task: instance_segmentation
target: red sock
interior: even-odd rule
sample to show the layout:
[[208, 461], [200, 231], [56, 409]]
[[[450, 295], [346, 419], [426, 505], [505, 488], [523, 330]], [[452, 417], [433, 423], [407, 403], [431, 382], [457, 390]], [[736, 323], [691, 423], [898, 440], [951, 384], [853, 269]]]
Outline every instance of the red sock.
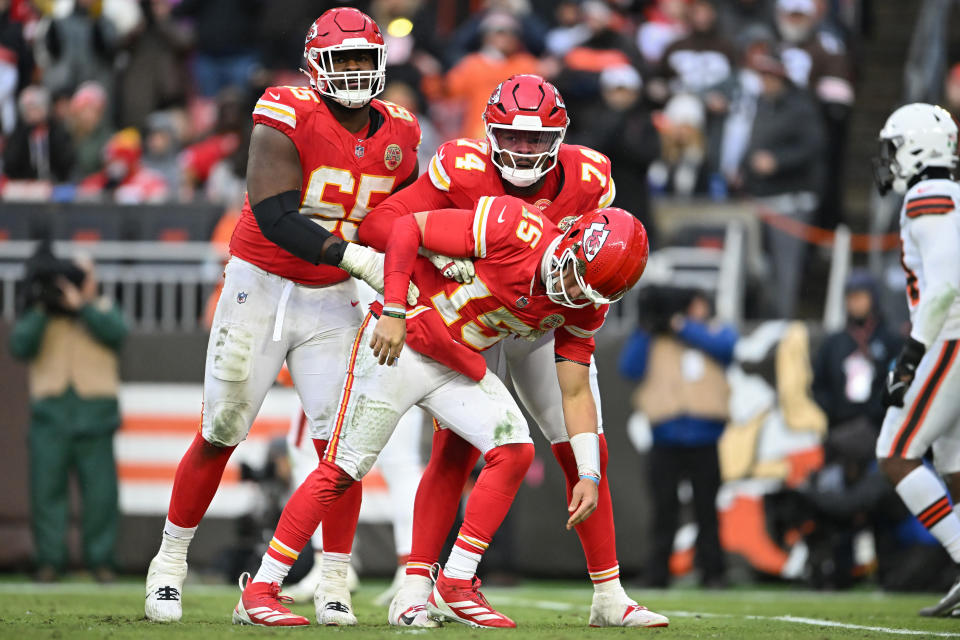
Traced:
[[[353, 485], [360, 486], [355, 480], [333, 462], [321, 461], [289, 499], [283, 511], [273, 537], [294, 553], [300, 552], [323, 519], [328, 515], [333, 505]], [[267, 552], [282, 562], [289, 563], [289, 558], [276, 553], [271, 546]]]
[[[611, 496], [606, 473], [608, 454], [607, 444], [604, 435], [599, 435], [601, 475], [597, 510], [575, 528], [584, 551], [588, 570], [594, 583], [615, 579], [619, 577]], [[567, 442], [552, 445], [552, 450], [565, 475], [567, 503], [571, 500], [573, 486], [580, 480], [576, 462], [571, 445]]]
[[[362, 482], [354, 482], [330, 508], [322, 524], [323, 551], [333, 553], [351, 554], [362, 500]], [[328, 444], [328, 440], [314, 439], [313, 443], [321, 460]]]
[[485, 456], [486, 463], [467, 502], [464, 521], [457, 538], [455, 545], [473, 553], [483, 553], [505, 517], [533, 459], [534, 447], [531, 443], [523, 444], [517, 443], [492, 448]]
[[449, 429], [439, 429], [434, 432], [430, 459], [421, 478], [415, 500], [411, 551], [407, 565], [407, 574], [429, 577], [432, 564], [437, 562], [445, 540], [455, 520], [463, 487], [480, 454], [478, 450]]
[[169, 521], [178, 527], [189, 528], [197, 526], [208, 508], [219, 486], [226, 464], [236, 446], [222, 447], [211, 444], [204, 439], [201, 433], [197, 433], [193, 441], [177, 467], [168, 513]]

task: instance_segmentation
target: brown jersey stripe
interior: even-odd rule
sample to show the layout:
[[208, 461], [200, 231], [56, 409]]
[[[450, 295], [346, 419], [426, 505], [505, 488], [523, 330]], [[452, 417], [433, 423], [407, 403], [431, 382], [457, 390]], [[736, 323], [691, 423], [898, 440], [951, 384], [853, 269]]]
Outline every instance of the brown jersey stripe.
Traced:
[[957, 350], [957, 340], [950, 340], [945, 343], [937, 362], [930, 375], [917, 397], [903, 425], [895, 438], [889, 457], [903, 457], [906, 450], [922, 423], [931, 402], [946, 373], [955, 358]]
[[906, 214], [908, 218], [914, 218], [926, 215], [942, 215], [950, 212], [954, 209], [952, 205], [947, 206], [939, 205], [930, 205], [913, 208], [908, 208]]
[[953, 199], [949, 196], [927, 196], [925, 197], [921, 197], [913, 198], [907, 201], [907, 207], [909, 208], [922, 205], [930, 204], [953, 205]]
[[948, 501], [935, 511], [929, 514], [921, 520], [921, 523], [928, 529], [932, 528], [953, 511]]
[[930, 518], [934, 514], [940, 511], [944, 505], [949, 505], [949, 500], [945, 494], [938, 499], [919, 512], [916, 517], [922, 522]]

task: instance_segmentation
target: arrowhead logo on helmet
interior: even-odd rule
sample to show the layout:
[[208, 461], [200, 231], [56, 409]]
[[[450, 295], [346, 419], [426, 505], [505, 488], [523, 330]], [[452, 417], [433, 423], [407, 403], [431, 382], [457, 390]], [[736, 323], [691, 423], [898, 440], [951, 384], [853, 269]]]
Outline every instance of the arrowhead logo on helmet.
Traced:
[[[645, 268], [649, 251], [648, 239], [643, 225], [632, 215], [619, 207], [593, 210], [574, 220], [566, 232], [551, 243], [542, 264], [542, 279], [548, 297], [555, 303], [572, 308], [578, 308], [593, 304], [608, 304], [620, 299], [639, 279]], [[568, 290], [575, 281], [582, 295], [573, 300]]]
[[594, 222], [584, 234], [583, 246], [584, 256], [588, 262], [592, 262], [596, 257], [606, 241], [610, 233], [606, 228], [604, 224], [599, 222]]

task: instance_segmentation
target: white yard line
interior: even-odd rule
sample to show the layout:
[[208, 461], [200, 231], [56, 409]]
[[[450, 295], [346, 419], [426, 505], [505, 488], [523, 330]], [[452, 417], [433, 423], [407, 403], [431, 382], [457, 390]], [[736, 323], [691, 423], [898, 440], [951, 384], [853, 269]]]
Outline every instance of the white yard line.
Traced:
[[[740, 617], [751, 620], [775, 621], [816, 626], [833, 627], [899, 635], [954, 638], [960, 638], [960, 633], [930, 631], [872, 626], [844, 623], [835, 621], [786, 615], [782, 616], [771, 616], [724, 614], [670, 610], [666, 611], [660, 610], [665, 615], [675, 617], [702, 618], [731, 618]], [[581, 605], [545, 600], [535, 600], [499, 596], [498, 600], [513, 605], [555, 611], [584, 611], [589, 610], [589, 605]]]

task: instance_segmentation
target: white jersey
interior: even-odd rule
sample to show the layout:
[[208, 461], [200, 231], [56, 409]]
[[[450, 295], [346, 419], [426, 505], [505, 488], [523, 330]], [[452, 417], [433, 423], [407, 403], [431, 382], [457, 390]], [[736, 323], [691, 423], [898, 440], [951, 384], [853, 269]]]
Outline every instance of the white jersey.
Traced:
[[960, 296], [956, 295], [960, 282], [960, 185], [946, 178], [920, 181], [906, 192], [900, 216], [902, 251], [901, 263], [907, 278], [907, 297], [912, 328], [911, 336], [928, 347], [936, 340], [950, 340], [960, 338]]

